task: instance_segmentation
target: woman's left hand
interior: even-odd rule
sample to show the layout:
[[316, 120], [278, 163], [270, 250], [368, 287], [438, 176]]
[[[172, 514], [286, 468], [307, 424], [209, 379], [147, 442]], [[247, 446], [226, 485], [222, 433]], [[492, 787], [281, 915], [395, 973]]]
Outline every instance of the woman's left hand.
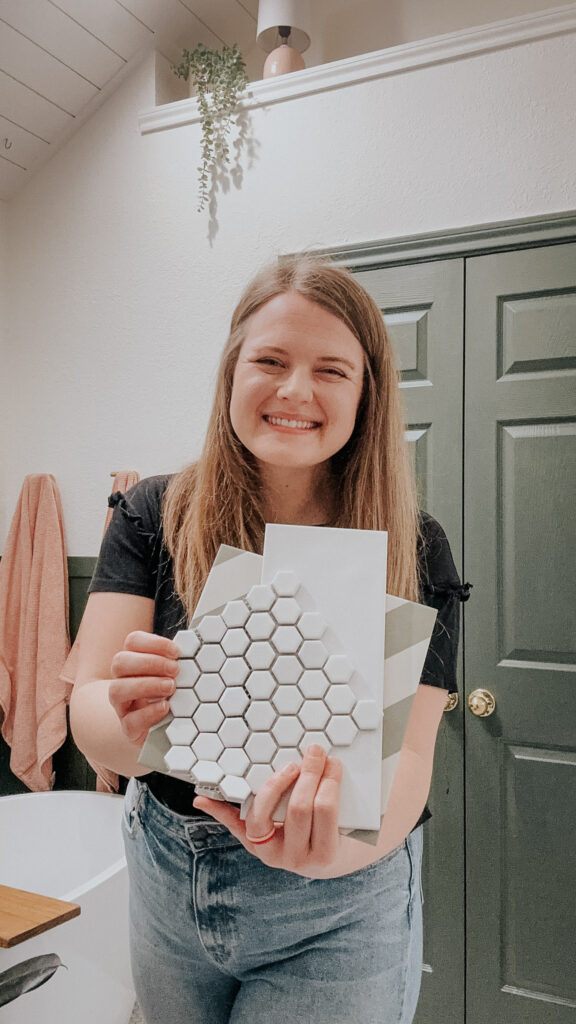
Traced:
[[[336, 859], [341, 847], [341, 837], [338, 830], [338, 817], [342, 767], [340, 760], [328, 756], [320, 745], [312, 745], [306, 749], [300, 765], [290, 764], [274, 774], [255, 796], [245, 821], [240, 820], [240, 810], [233, 805], [200, 797], [194, 800], [195, 807], [209, 814], [228, 828], [247, 850], [268, 866], [282, 869], [311, 878], [323, 876]], [[274, 828], [274, 813], [281, 799], [292, 785], [284, 824], [277, 827], [271, 839], [260, 844], [249, 840], [268, 836]]]

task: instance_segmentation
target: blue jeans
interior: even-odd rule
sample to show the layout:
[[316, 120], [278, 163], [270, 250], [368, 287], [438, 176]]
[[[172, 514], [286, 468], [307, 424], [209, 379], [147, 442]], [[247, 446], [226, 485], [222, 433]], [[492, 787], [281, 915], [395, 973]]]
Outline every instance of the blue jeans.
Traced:
[[148, 1024], [347, 1024], [411, 1024], [420, 989], [422, 950], [421, 868], [422, 828], [418, 828], [397, 849], [368, 867], [337, 879], [311, 880], [283, 870], [268, 868], [245, 850], [224, 826], [207, 819], [181, 816], [162, 805], [143, 782], [131, 779], [126, 796], [124, 833], [130, 880], [131, 954], [137, 997]]

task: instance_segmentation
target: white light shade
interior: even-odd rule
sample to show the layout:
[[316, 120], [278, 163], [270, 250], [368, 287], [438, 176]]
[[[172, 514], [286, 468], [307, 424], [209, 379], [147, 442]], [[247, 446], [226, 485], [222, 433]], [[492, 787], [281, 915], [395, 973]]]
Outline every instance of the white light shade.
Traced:
[[309, 0], [260, 0], [259, 5], [257, 32], [257, 41], [261, 48], [267, 52], [274, 50], [282, 41], [279, 37], [278, 32], [279, 26], [291, 26], [289, 45], [294, 49], [300, 52], [306, 51], [310, 44], [310, 7]]

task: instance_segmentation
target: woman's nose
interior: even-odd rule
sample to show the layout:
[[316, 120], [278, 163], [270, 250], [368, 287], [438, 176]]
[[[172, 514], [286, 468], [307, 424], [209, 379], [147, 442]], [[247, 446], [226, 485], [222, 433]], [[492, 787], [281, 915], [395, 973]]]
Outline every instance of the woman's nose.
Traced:
[[277, 393], [279, 399], [297, 399], [302, 402], [310, 402], [313, 398], [313, 384], [308, 373], [304, 369], [300, 370], [295, 369], [288, 374], [279, 382]]

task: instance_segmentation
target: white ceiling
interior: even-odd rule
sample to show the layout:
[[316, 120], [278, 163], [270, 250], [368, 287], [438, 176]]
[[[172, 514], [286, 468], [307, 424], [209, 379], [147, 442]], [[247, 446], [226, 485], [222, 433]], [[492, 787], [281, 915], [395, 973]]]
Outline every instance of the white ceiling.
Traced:
[[211, 47], [236, 43], [244, 53], [253, 48], [255, 42], [258, 0], [0, 0], [0, 199], [9, 199], [96, 108], [107, 98], [147, 51], [157, 49], [172, 62], [180, 58], [182, 47], [192, 49], [200, 41]]

